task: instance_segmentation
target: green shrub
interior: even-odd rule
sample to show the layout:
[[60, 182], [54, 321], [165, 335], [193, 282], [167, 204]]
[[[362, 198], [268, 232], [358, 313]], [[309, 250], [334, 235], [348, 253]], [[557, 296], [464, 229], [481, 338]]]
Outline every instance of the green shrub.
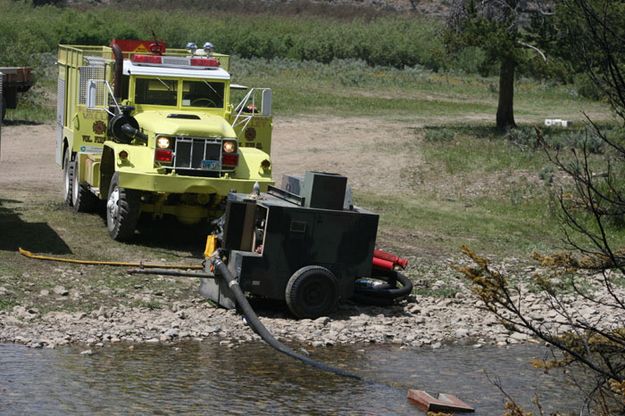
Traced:
[[580, 96], [594, 100], [600, 100], [605, 98], [605, 94], [599, 89], [597, 87], [587, 74], [580, 74], [575, 77], [574, 83], [577, 92]]
[[453, 67], [458, 69], [466, 73], [479, 73], [481, 68], [485, 66], [487, 57], [486, 52], [482, 49], [478, 47], [468, 47], [461, 50], [455, 57]]

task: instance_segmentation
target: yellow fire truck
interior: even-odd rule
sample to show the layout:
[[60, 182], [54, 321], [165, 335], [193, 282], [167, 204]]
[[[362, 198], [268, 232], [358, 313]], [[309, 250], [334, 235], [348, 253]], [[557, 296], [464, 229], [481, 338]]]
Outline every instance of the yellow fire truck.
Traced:
[[[229, 192], [262, 192], [272, 183], [270, 154], [272, 122], [271, 112], [272, 90], [264, 88], [249, 88], [232, 84], [229, 69], [229, 56], [216, 53], [208, 41], [201, 50], [191, 43], [184, 49], [167, 49], [163, 42], [115, 40], [109, 46], [60, 45], [59, 50], [59, 69], [57, 115], [56, 162], [64, 170], [64, 201], [77, 212], [87, 212], [96, 208], [98, 201], [106, 201], [107, 228], [112, 238], [121, 242], [134, 237], [138, 217], [143, 213], [157, 217], [172, 215], [188, 225], [220, 215]], [[241, 98], [237, 105], [231, 103], [237, 93]]]

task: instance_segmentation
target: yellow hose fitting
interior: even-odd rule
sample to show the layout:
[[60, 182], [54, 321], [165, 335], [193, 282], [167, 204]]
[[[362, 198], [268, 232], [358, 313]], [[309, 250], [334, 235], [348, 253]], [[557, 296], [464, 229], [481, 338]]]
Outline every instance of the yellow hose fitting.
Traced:
[[204, 254], [205, 258], [209, 258], [216, 251], [217, 247], [217, 236], [213, 234], [212, 234], [207, 237], [207, 239]]

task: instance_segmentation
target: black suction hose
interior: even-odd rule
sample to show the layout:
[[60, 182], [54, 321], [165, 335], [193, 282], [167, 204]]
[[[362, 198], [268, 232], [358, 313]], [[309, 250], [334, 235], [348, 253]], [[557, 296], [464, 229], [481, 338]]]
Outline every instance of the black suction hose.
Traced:
[[371, 296], [388, 300], [396, 299], [407, 296], [412, 292], [413, 288], [412, 281], [407, 276], [397, 271], [393, 270], [391, 271], [385, 271], [380, 274], [375, 275], [374, 277], [382, 276], [386, 280], [399, 281], [403, 287], [399, 288], [394, 288], [388, 287], [384, 288], [366, 287], [355, 286], [355, 291], [357, 295]]
[[344, 370], [336, 368], [314, 360], [304, 355], [298, 353], [275, 339], [272, 335], [260, 321], [239, 286], [238, 282], [218, 256], [213, 256], [210, 260], [214, 266], [216, 271], [225, 279], [250, 327], [266, 342], [271, 346], [280, 352], [301, 361], [306, 364], [324, 371], [333, 373], [337, 375], [362, 381], [362, 377]]

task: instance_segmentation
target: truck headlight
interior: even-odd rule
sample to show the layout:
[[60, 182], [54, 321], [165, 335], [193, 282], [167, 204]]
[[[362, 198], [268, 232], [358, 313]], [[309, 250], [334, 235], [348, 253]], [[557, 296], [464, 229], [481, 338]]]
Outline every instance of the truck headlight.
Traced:
[[224, 153], [232, 153], [236, 152], [237, 146], [236, 141], [228, 140], [227, 140], [223, 142], [223, 149]]
[[159, 136], [157, 139], [156, 146], [157, 144], [157, 148], [164, 149], [169, 148], [170, 146], [170, 139], [167, 137]]

